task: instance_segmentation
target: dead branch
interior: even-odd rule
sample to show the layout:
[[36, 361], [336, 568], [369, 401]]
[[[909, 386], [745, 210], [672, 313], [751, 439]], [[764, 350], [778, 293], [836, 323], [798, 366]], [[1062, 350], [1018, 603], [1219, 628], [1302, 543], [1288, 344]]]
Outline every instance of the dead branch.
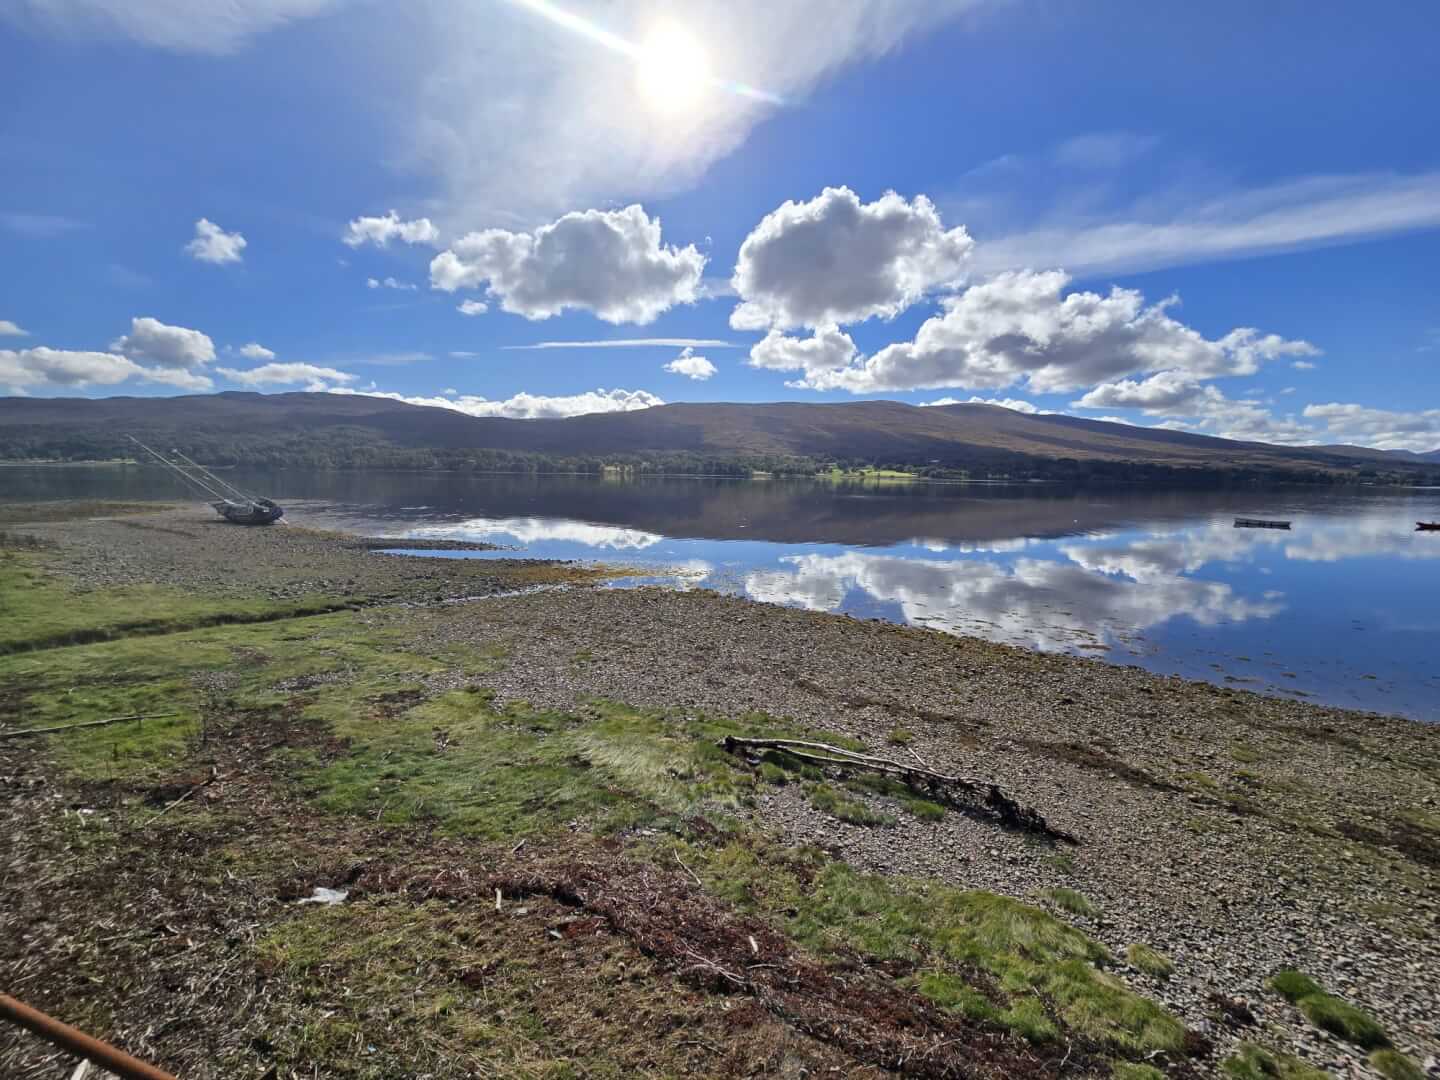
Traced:
[[825, 767], [866, 770], [895, 778], [913, 788], [954, 801], [957, 793], [967, 802], [979, 804], [1009, 825], [1071, 843], [1079, 843], [1073, 835], [1050, 826], [1038, 811], [1021, 803], [994, 782], [982, 778], [948, 774], [880, 756], [855, 752], [829, 744], [800, 740], [726, 737], [721, 745], [731, 754], [741, 750], [774, 750], [800, 761]]
[[168, 712], [156, 714], [135, 714], [73, 724], [42, 728], [29, 728], [0, 732], [0, 739], [16, 738], [24, 736], [51, 734], [79, 729], [104, 726], [124, 721], [136, 721], [177, 716], [180, 712]]

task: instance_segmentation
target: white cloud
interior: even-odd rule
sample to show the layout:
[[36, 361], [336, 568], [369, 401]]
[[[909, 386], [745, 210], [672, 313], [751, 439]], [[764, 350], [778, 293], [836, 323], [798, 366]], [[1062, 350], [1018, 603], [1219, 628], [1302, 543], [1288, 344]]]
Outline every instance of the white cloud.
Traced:
[[922, 407], [943, 406], [962, 404], [979, 404], [997, 406], [1028, 414], [1040, 414], [1044, 412], [1028, 400], [1012, 398], [986, 398], [978, 396], [972, 396], [967, 399], [961, 399], [950, 397], [943, 397], [933, 401], [917, 403]]
[[485, 285], [490, 296], [499, 299], [502, 310], [534, 320], [546, 319], [567, 309], [587, 310], [606, 322], [646, 324], [676, 304], [694, 302], [706, 259], [693, 244], [682, 248], [662, 244], [660, 219], [651, 219], [638, 204], [620, 210], [572, 212], [530, 234], [494, 229], [467, 234], [431, 261], [431, 286], [448, 292]]
[[23, 329], [14, 322], [9, 320], [0, 319], [0, 337], [8, 336], [23, 337], [30, 336], [28, 332]]
[[268, 363], [253, 369], [241, 370], [226, 368], [217, 368], [218, 372], [235, 382], [249, 386], [304, 384], [307, 391], [324, 391], [336, 384], [346, 384], [354, 381], [356, 376], [336, 369], [304, 363], [291, 362], [287, 363]]
[[447, 387], [440, 392], [447, 397], [456, 397], [460, 393], [455, 388]]
[[717, 339], [675, 338], [643, 338], [639, 339], [619, 339], [576, 341], [545, 341], [524, 345], [511, 345], [501, 346], [506, 350], [540, 350], [582, 348], [588, 349], [609, 348], [669, 347], [718, 348], [738, 348], [735, 343]]
[[407, 533], [407, 538], [456, 539], [483, 540], [504, 537], [522, 545], [548, 541], [561, 541], [617, 550], [636, 550], [653, 546], [664, 541], [664, 536], [635, 529], [545, 518], [515, 518], [498, 519], [474, 518], [452, 524], [417, 528]]
[[1159, 413], [1170, 413], [1192, 406], [1209, 395], [1220, 396], [1215, 387], [1202, 384], [1190, 376], [1178, 371], [1162, 371], [1140, 382], [1126, 380], [1098, 385], [1073, 404], [1076, 408], [1137, 408]]
[[0, 7], [0, 18], [10, 17], [24, 25], [32, 23], [62, 34], [105, 38], [119, 36], [153, 47], [182, 52], [223, 53], [234, 51], [250, 37], [292, 21], [318, 15], [339, 6], [344, 0], [191, 0], [181, 3], [164, 0], [29, 0], [18, 7]]
[[478, 417], [503, 417], [523, 419], [546, 419], [598, 413], [637, 410], [665, 404], [662, 398], [642, 390], [602, 389], [572, 395], [554, 396], [534, 395], [523, 392], [505, 400], [492, 400], [472, 395], [427, 397], [403, 395], [395, 392], [336, 389], [336, 393], [353, 393], [405, 402], [409, 404], [450, 409]]
[[212, 340], [201, 331], [164, 324], [151, 317], [132, 318], [132, 331], [113, 342], [110, 348], [136, 360], [149, 360], [162, 366], [192, 369], [214, 361], [215, 351]]
[[1303, 360], [1295, 360], [1290, 366], [1296, 370], [1306, 371], [1315, 369], [1317, 365], [1315, 363]]
[[275, 352], [257, 343], [252, 342], [241, 347], [237, 350], [240, 355], [248, 359], [267, 361], [274, 360], [276, 356]]
[[1407, 412], [1380, 409], [1355, 404], [1333, 403], [1306, 405], [1303, 416], [1323, 424], [1323, 436], [1327, 441], [1358, 444], [1384, 449], [1408, 450], [1425, 453], [1440, 448], [1440, 408]]
[[841, 368], [806, 367], [800, 385], [815, 389], [844, 389], [855, 393], [949, 387], [1001, 389], [1022, 381], [1039, 393], [1071, 391], [1136, 372], [1177, 370], [1195, 378], [1253, 374], [1264, 360], [1317, 353], [1313, 346], [1240, 327], [1213, 341], [1171, 317], [1166, 310], [1176, 303], [1174, 297], [1148, 307], [1139, 291], [1114, 287], [1109, 294], [1064, 291], [1070, 279], [1061, 271], [1004, 273], [942, 301], [944, 312], [923, 323], [913, 341], [889, 345], [870, 357]]
[[748, 362], [750, 366], [776, 370], [804, 370], [807, 379], [813, 376], [818, 379], [831, 377], [837, 372], [845, 369], [858, 355], [854, 342], [848, 335], [834, 326], [818, 328], [807, 338], [789, 336], [772, 329], [766, 337], [752, 347]]
[[197, 260], [217, 265], [241, 262], [248, 241], [238, 232], [227, 233], [221, 227], [204, 217], [195, 222], [195, 238], [185, 246], [185, 251]]
[[429, 218], [423, 217], [412, 220], [402, 220], [394, 209], [382, 216], [362, 216], [350, 221], [341, 241], [354, 249], [368, 243], [382, 248], [387, 247], [393, 238], [408, 244], [438, 245], [439, 231]]
[[876, 316], [893, 317], [936, 288], [955, 283], [974, 244], [962, 225], [946, 231], [931, 201], [921, 194], [909, 202], [892, 191], [865, 205], [849, 187], [828, 188], [805, 204], [788, 201], [764, 217], [742, 244], [732, 283], [742, 302], [731, 315], [730, 324], [739, 329], [815, 327], [861, 321]]
[[208, 389], [212, 384], [208, 378], [181, 368], [145, 368], [125, 356], [110, 352], [58, 350], [40, 346], [23, 350], [0, 350], [0, 384], [14, 392], [28, 386], [47, 385], [80, 388], [91, 386], [111, 386], [133, 378], [194, 389]]
[[[89, 228], [87, 222], [56, 215], [5, 212], [0, 214], [0, 226], [22, 235], [45, 238], [63, 235], [67, 233]], [[1, 17], [4, 10], [0, 10]]]
[[382, 288], [394, 290], [409, 291], [416, 291], [418, 286], [412, 283], [401, 281], [392, 276], [388, 276], [383, 279], [379, 279], [372, 277], [367, 278], [366, 282], [367, 288], [374, 290]]
[[[1440, 171], [1410, 175], [1387, 173], [1305, 177], [1257, 189], [1224, 192], [1204, 201], [1147, 198], [1150, 205], [1121, 206], [1103, 215], [1074, 216], [1067, 211], [1009, 234], [986, 238], [974, 257], [977, 271], [991, 272], [1028, 267], [1064, 267], [1076, 274], [1131, 273], [1195, 263], [1257, 256], [1360, 241], [1379, 236], [1440, 225]], [[1152, 208], [1157, 201], [1179, 202], [1167, 211]]]
[[456, 310], [463, 315], [468, 316], [477, 316], [488, 312], [488, 305], [484, 302], [471, 299], [468, 299], [457, 305]]
[[670, 373], [687, 376], [693, 380], [704, 381], [716, 374], [717, 368], [706, 357], [695, 355], [692, 347], [686, 346], [677, 358], [664, 365], [664, 370]]

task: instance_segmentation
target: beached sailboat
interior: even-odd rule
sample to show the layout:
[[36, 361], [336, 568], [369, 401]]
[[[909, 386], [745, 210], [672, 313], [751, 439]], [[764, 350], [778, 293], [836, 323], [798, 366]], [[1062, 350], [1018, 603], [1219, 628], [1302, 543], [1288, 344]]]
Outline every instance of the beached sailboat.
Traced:
[[217, 513], [231, 523], [246, 525], [268, 525], [279, 521], [283, 515], [283, 508], [270, 499], [251, 495], [230, 484], [179, 451], [172, 448], [168, 457], [141, 442], [133, 436], [127, 436], [133, 442], [156, 460], [178, 475], [193, 489], [204, 493]]

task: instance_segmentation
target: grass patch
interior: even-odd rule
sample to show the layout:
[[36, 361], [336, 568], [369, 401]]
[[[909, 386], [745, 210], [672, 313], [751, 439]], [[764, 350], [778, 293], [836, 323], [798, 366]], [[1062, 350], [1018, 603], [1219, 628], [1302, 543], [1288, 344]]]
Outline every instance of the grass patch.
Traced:
[[905, 728], [897, 725], [888, 732], [886, 736], [886, 740], [889, 745], [902, 747], [908, 745], [914, 740], [914, 733]]
[[1061, 887], [1044, 891], [1044, 895], [1063, 910], [1082, 917], [1093, 918], [1099, 915], [1099, 909], [1084, 895], [1073, 889]]
[[1222, 1063], [1222, 1073], [1234, 1080], [1332, 1080], [1329, 1073], [1309, 1065], [1300, 1059], [1289, 1055], [1273, 1053], [1251, 1043], [1241, 1043], [1234, 1054]]
[[1175, 971], [1174, 962], [1165, 954], [1143, 943], [1136, 943], [1129, 946], [1126, 951], [1126, 960], [1131, 967], [1161, 980], [1167, 980]]
[[1152, 1066], [1139, 1063], [1117, 1062], [1112, 1064], [1112, 1080], [1165, 1080], [1165, 1074], [1160, 1070]]
[[177, 504], [169, 503], [86, 500], [59, 500], [43, 502], [0, 504], [0, 525], [60, 522], [87, 518], [156, 513], [176, 508]]
[[1241, 764], [1253, 764], [1265, 759], [1265, 751], [1250, 744], [1238, 743], [1231, 747], [1231, 758]]
[[[720, 847], [684, 846], [684, 856], [713, 890], [742, 909], [769, 917], [822, 956], [840, 957], [856, 952], [919, 970], [915, 986], [937, 1003], [978, 1019], [990, 1019], [1036, 1042], [1056, 1037], [1061, 1025], [1127, 1054], [1180, 1051], [1184, 1042], [1184, 1025], [1160, 1005], [1136, 994], [1103, 968], [1112, 958], [1102, 944], [1037, 907], [988, 892], [963, 890], [931, 881], [901, 881], [861, 873], [812, 849], [773, 850], [735, 841]], [[976, 973], [988, 985], [984, 991], [975, 984]]]
[[1368, 1064], [1388, 1080], [1426, 1080], [1426, 1073], [1411, 1057], [1392, 1049], [1379, 1049], [1368, 1056]]
[[1372, 1050], [1389, 1047], [1390, 1041], [1380, 1023], [1363, 1010], [1327, 992], [1313, 978], [1294, 970], [1283, 970], [1271, 978], [1269, 985], [1289, 1002], [1297, 1006], [1311, 1023], [1345, 1041], [1367, 1050]]
[[943, 805], [923, 797], [915, 789], [902, 782], [886, 776], [861, 774], [846, 781], [846, 786], [854, 791], [871, 793], [895, 800], [908, 813], [920, 820], [930, 822], [942, 820], [947, 812]]
[[816, 783], [807, 788], [807, 794], [810, 804], [816, 809], [847, 823], [865, 826], [892, 826], [897, 823], [894, 816], [875, 811], [863, 802], [848, 798], [828, 783]]

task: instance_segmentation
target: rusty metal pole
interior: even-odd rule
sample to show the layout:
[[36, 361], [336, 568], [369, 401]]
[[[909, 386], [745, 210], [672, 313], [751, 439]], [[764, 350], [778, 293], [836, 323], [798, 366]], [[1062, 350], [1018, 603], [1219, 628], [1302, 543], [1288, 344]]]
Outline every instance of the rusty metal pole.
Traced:
[[145, 1063], [114, 1047], [57, 1020], [7, 995], [0, 993], [0, 1016], [28, 1030], [65, 1051], [98, 1064], [125, 1080], [178, 1080], [173, 1075]]

